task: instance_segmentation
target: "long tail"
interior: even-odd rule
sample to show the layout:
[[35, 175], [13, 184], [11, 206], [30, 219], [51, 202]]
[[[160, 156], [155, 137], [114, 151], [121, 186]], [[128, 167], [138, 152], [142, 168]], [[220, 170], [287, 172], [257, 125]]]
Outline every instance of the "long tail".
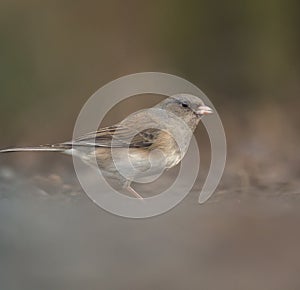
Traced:
[[68, 144], [56, 144], [54, 145], [44, 145], [32, 147], [15, 147], [2, 149], [1, 148], [0, 153], [22, 152], [64, 152], [67, 150], [72, 148], [72, 146]]

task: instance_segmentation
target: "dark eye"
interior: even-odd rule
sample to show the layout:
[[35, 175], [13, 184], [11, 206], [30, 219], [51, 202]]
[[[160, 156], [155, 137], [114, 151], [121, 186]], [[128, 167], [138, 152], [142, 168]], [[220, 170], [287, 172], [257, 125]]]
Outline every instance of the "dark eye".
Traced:
[[185, 108], [189, 107], [187, 106], [189, 105], [185, 103], [181, 103], [181, 106]]

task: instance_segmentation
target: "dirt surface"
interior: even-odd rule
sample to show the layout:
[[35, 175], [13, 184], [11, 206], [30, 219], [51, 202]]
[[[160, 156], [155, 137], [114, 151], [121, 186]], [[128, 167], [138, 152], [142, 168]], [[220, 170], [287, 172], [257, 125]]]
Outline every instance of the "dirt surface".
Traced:
[[69, 171], [56, 170], [56, 174], [51, 173], [51, 162], [46, 171], [38, 176], [29, 177], [32, 172], [23, 172], [12, 167], [1, 168], [0, 193], [0, 276], [1, 289], [13, 290], [52, 289], [228, 289], [273, 289], [299, 289], [300, 253], [299, 249], [300, 239], [300, 187], [298, 182], [277, 182], [267, 185], [250, 183], [246, 186], [227, 171], [219, 188], [209, 201], [202, 205], [197, 203], [200, 184], [196, 184], [195, 188], [177, 207], [163, 215], [147, 219], [137, 220], [122, 218], [108, 213], [94, 204], [80, 188], [70, 164], [65, 164]]

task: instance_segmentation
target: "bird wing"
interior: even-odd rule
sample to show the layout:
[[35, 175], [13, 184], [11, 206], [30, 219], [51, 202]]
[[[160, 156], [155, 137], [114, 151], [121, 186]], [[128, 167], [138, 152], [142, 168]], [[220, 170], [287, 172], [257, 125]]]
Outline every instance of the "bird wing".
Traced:
[[[142, 148], [151, 146], [156, 138], [162, 130], [153, 128], [148, 128], [140, 132], [127, 126], [119, 125], [115, 125], [103, 128], [102, 128], [97, 131], [86, 134], [72, 141], [71, 143], [74, 146], [88, 146], [116, 148], [128, 147], [131, 148]], [[68, 142], [64, 144], [70, 144], [70, 142]]]

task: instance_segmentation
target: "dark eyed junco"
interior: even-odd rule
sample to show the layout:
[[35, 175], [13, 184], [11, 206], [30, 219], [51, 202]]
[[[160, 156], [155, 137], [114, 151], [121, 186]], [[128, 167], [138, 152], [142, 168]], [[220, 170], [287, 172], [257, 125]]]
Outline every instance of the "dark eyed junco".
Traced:
[[154, 175], [178, 164], [182, 159], [187, 150], [193, 133], [202, 116], [213, 112], [211, 108], [205, 105], [201, 99], [195, 96], [187, 94], [178, 94], [165, 99], [152, 108], [146, 110], [142, 110], [132, 114], [123, 121], [115, 125], [99, 129], [97, 132], [90, 133], [72, 141], [51, 145], [44, 145], [36, 147], [20, 147], [4, 149], [0, 150], [0, 153], [12, 152], [35, 151], [46, 151], [59, 152], [79, 157], [85, 162], [91, 165], [96, 165], [94, 161], [97, 163], [102, 173], [107, 177], [116, 179], [129, 192], [138, 198], [142, 198], [131, 186], [131, 182], [141, 178]]

